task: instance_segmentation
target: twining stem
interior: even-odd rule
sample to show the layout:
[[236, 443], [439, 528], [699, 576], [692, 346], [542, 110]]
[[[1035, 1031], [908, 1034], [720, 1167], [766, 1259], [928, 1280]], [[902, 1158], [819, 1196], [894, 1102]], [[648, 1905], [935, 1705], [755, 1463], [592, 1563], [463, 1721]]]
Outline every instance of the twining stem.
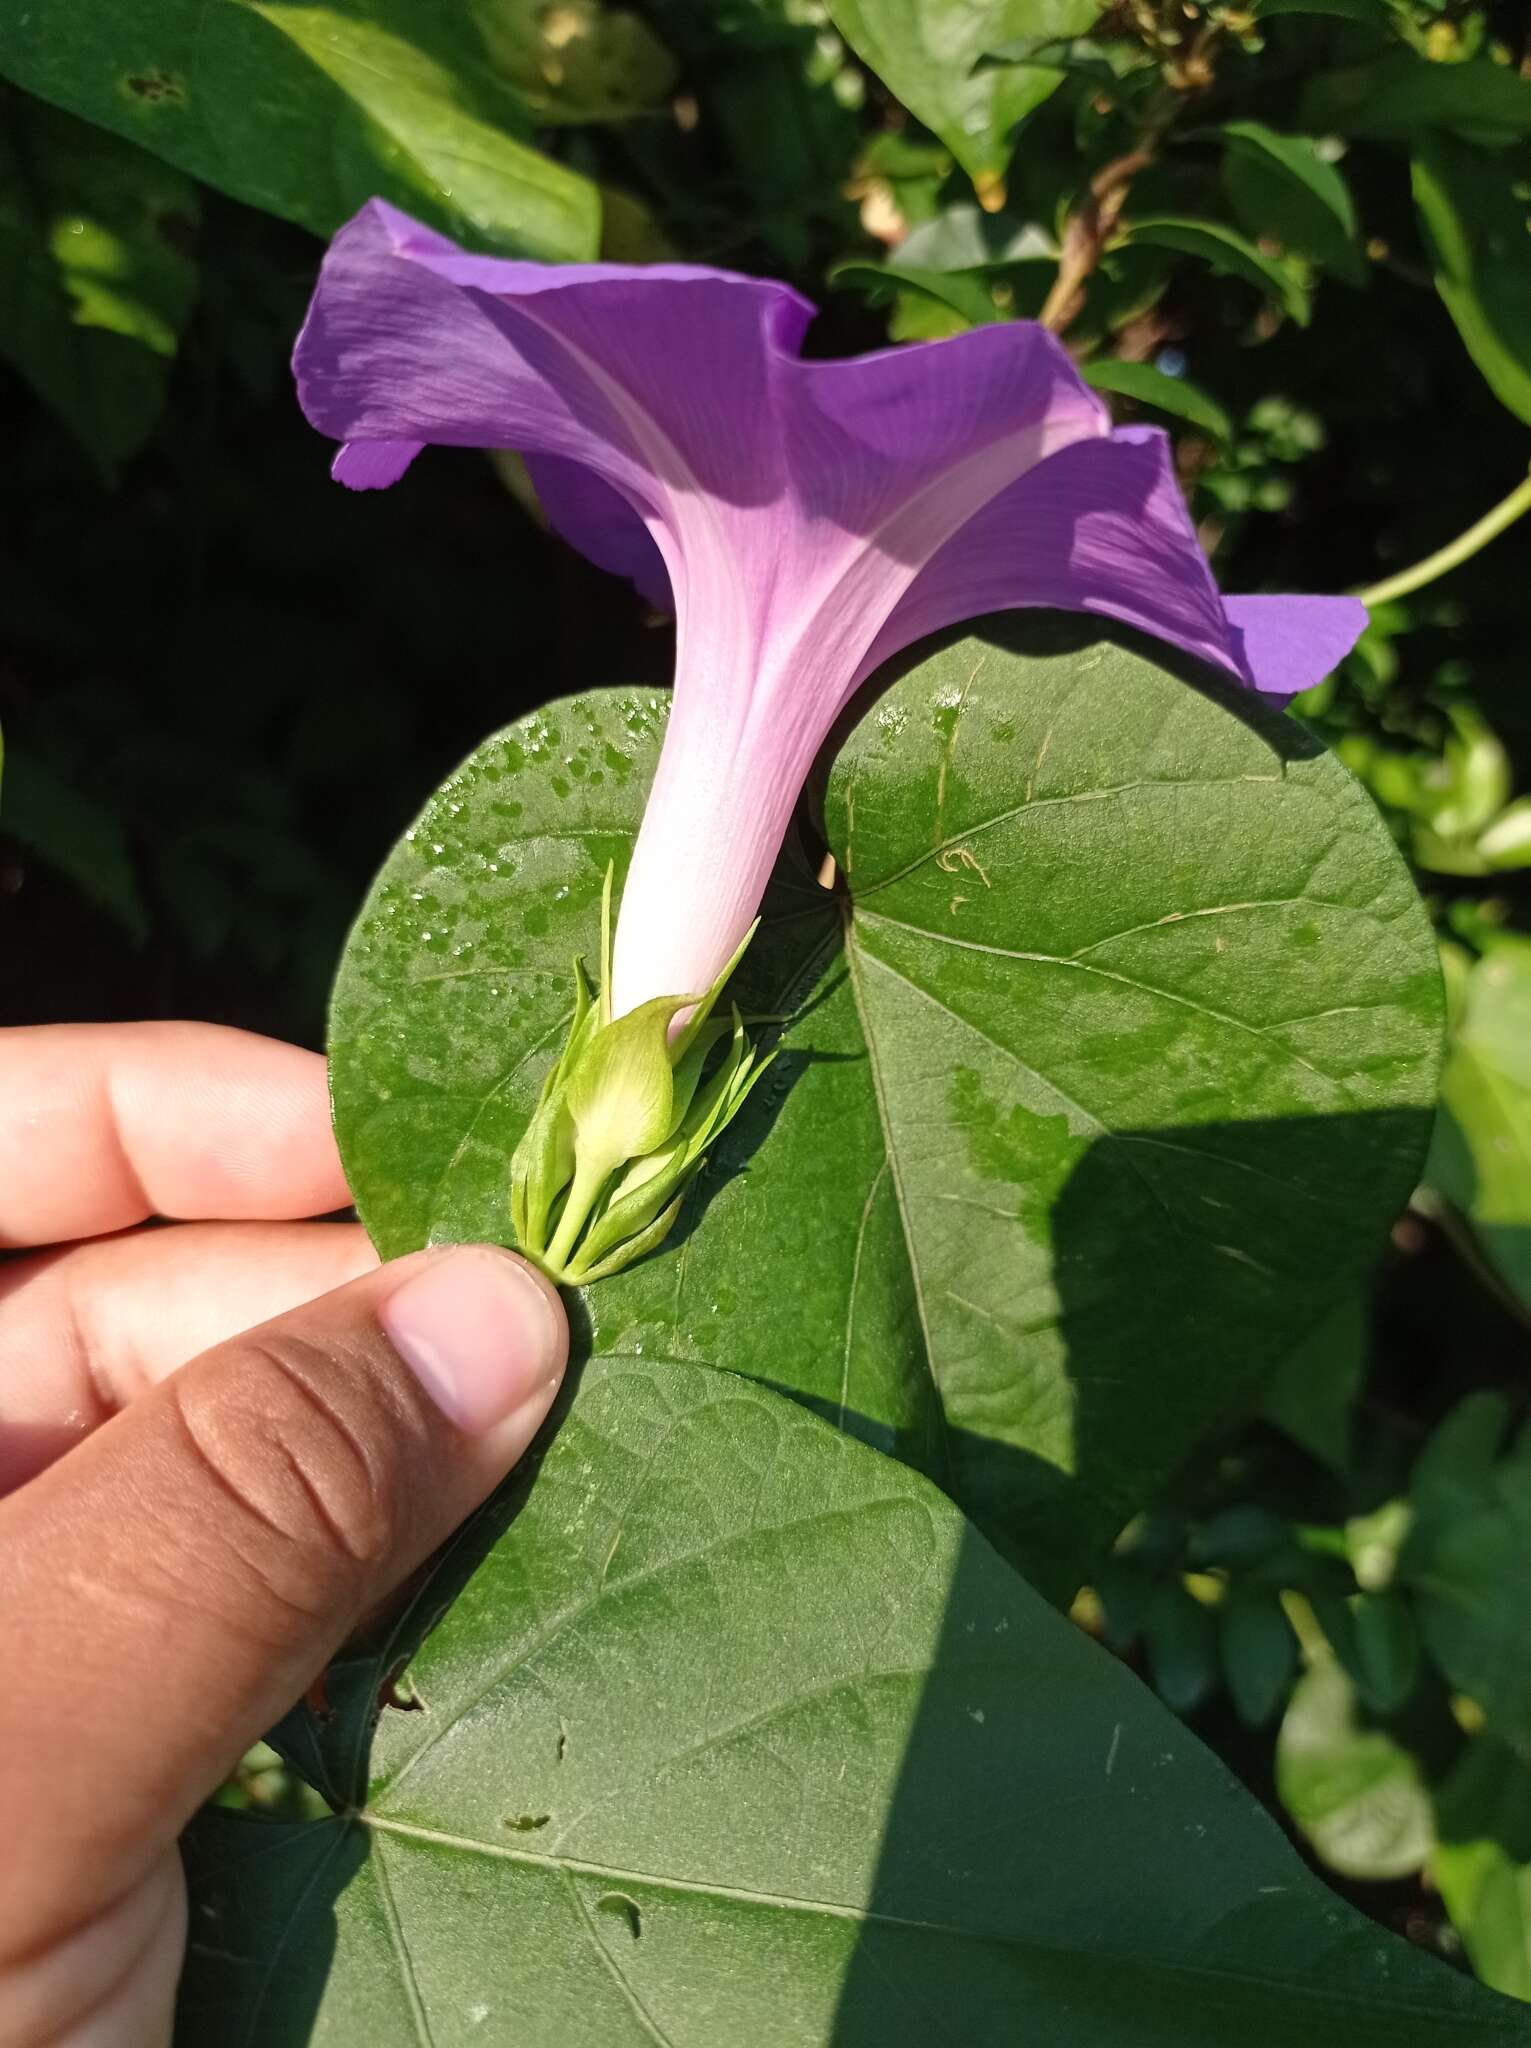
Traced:
[[[1083, 204], [1070, 216], [1064, 228], [1057, 275], [1038, 316], [1040, 324], [1059, 334], [1067, 329], [1084, 305], [1084, 289], [1113, 235], [1134, 178], [1154, 162], [1160, 145], [1187, 99], [1204, 91], [1213, 81], [1212, 55], [1224, 30], [1222, 22], [1204, 23], [1185, 53], [1168, 57], [1163, 49], [1163, 83], [1130, 151], [1103, 166], [1090, 182]], [[1139, 20], [1151, 43], [1162, 42], [1162, 26]], [[1168, 37], [1171, 47], [1180, 44], [1179, 27]]]
[[1531, 508], [1531, 473], [1502, 501], [1444, 547], [1394, 575], [1351, 593], [1370, 609], [1429, 584], [1472, 557]]
[[1084, 288], [1116, 226], [1134, 176], [1154, 160], [1154, 144], [1148, 141], [1104, 166], [1091, 181], [1084, 205], [1070, 216], [1064, 230], [1058, 272], [1039, 314], [1040, 324], [1060, 334], [1074, 320], [1084, 301]]

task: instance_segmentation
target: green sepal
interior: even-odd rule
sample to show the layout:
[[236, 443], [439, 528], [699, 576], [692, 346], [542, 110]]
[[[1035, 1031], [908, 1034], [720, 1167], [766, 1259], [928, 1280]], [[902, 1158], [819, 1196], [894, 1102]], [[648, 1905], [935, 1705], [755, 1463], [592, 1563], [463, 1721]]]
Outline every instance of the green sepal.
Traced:
[[606, 1160], [606, 1173], [625, 1160], [647, 1153], [665, 1141], [672, 1126], [676, 1088], [668, 1031], [676, 1015], [695, 999], [689, 996], [656, 998], [596, 1031], [585, 1050], [575, 1061], [560, 1086], [574, 1124], [582, 1163], [594, 1159]]
[[672, 1220], [682, 1193], [705, 1162], [706, 1149], [732, 1119], [776, 1055], [757, 1060], [748, 1047], [738, 1009], [734, 1009], [731, 1047], [721, 1066], [695, 1098], [668, 1145], [631, 1162], [605, 1196], [587, 1229], [580, 1251], [570, 1266], [570, 1278], [582, 1283], [621, 1270], [660, 1240], [651, 1236], [649, 1227], [662, 1211]]
[[575, 982], [575, 1011], [568, 1038], [559, 1060], [550, 1071], [544, 1090], [545, 1095], [564, 1081], [600, 1025], [600, 1015], [582, 957], [576, 956], [573, 963]]
[[759, 927], [758, 917], [751, 924], [734, 952], [704, 996], [697, 1000], [691, 1015], [680, 1031], [676, 1033], [672, 1049], [673, 1057], [679, 1061], [703, 1029], [725, 985], [737, 967]]
[[587, 1285], [615, 1274], [660, 1245], [678, 1217], [684, 1197], [679, 1194], [670, 1206], [649, 1229], [631, 1241], [619, 1252], [602, 1262], [581, 1272], [578, 1284]]
[[581, 958], [574, 961], [574, 1002], [565, 1046], [546, 1077], [536, 1111], [512, 1158], [511, 1221], [518, 1246], [556, 1281], [583, 1284], [615, 1272], [656, 1247], [675, 1221], [686, 1186], [704, 1164], [706, 1148], [733, 1117], [770, 1061], [754, 1057], [737, 1007], [726, 1025], [710, 1015], [756, 927], [749, 932], [710, 989], [654, 999], [616, 1020], [610, 1016], [612, 937], [610, 869], [602, 893], [601, 984], [593, 990]]
[[575, 1161], [575, 1129], [560, 1091], [555, 1087], [545, 1089], [543, 1098], [512, 1159], [512, 1227], [518, 1244], [534, 1257], [545, 1251], [551, 1207], [573, 1176]]

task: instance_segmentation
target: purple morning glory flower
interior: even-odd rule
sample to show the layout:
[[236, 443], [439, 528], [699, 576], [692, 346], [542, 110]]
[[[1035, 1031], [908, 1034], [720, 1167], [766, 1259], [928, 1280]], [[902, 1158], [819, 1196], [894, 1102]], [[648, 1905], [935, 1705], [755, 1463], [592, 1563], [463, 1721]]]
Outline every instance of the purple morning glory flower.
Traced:
[[805, 776], [834, 719], [858, 684], [894, 652], [933, 630], [997, 609], [1036, 604], [1086, 611], [1148, 631], [1280, 700], [1320, 680], [1355, 642], [1368, 615], [1349, 597], [1221, 597], [1197, 543], [1159, 431], [1113, 427], [1054, 336], [1031, 323], [994, 324], [948, 340], [840, 361], [804, 361], [798, 350], [815, 309], [783, 284], [690, 266], [554, 266], [473, 255], [376, 200], [334, 238], [295, 354], [300, 401], [316, 428], [342, 442], [333, 473], [357, 489], [393, 484], [425, 443], [520, 449], [555, 527], [600, 565], [627, 575], [654, 601], [674, 605], [678, 634], [673, 712], [621, 905], [609, 1002], [617, 1018], [652, 1000], [709, 989], [750, 926]]

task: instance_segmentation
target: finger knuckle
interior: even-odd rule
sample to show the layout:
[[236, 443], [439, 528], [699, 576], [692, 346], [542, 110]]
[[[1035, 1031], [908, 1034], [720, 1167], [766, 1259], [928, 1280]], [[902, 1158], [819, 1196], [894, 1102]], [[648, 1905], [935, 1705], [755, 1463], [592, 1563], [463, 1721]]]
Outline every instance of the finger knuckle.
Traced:
[[221, 1492], [232, 1500], [258, 1569], [270, 1578], [290, 1559], [304, 1584], [316, 1564], [332, 1577], [336, 1566], [363, 1578], [387, 1558], [395, 1542], [398, 1488], [385, 1420], [365, 1391], [365, 1375], [357, 1374], [339, 1399], [335, 1357], [295, 1338], [262, 1336], [249, 1339], [239, 1361], [239, 1399], [233, 1402], [203, 1395], [194, 1384], [182, 1390], [181, 1419], [199, 1460]]

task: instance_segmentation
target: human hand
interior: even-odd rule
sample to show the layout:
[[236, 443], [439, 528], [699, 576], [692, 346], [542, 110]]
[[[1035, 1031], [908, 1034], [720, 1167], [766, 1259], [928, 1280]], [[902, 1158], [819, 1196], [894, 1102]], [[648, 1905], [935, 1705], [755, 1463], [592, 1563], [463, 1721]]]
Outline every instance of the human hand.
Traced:
[[[300, 1696], [359, 1621], [447, 1536], [519, 1459], [551, 1406], [567, 1357], [567, 1326], [555, 1290], [513, 1255], [485, 1246], [420, 1253], [380, 1268], [358, 1226], [303, 1221], [349, 1200], [328, 1125], [323, 1061], [316, 1055], [219, 1026], [41, 1027], [0, 1032], [0, 1247], [39, 1247], [0, 1265], [0, 1638], [9, 1647], [0, 1707], [0, 1799], [8, 1853], [0, 1862], [0, 2048], [143, 2048], [168, 2042], [187, 1917], [176, 1836], [244, 1750]], [[219, 1219], [136, 1229], [150, 1216]]]

